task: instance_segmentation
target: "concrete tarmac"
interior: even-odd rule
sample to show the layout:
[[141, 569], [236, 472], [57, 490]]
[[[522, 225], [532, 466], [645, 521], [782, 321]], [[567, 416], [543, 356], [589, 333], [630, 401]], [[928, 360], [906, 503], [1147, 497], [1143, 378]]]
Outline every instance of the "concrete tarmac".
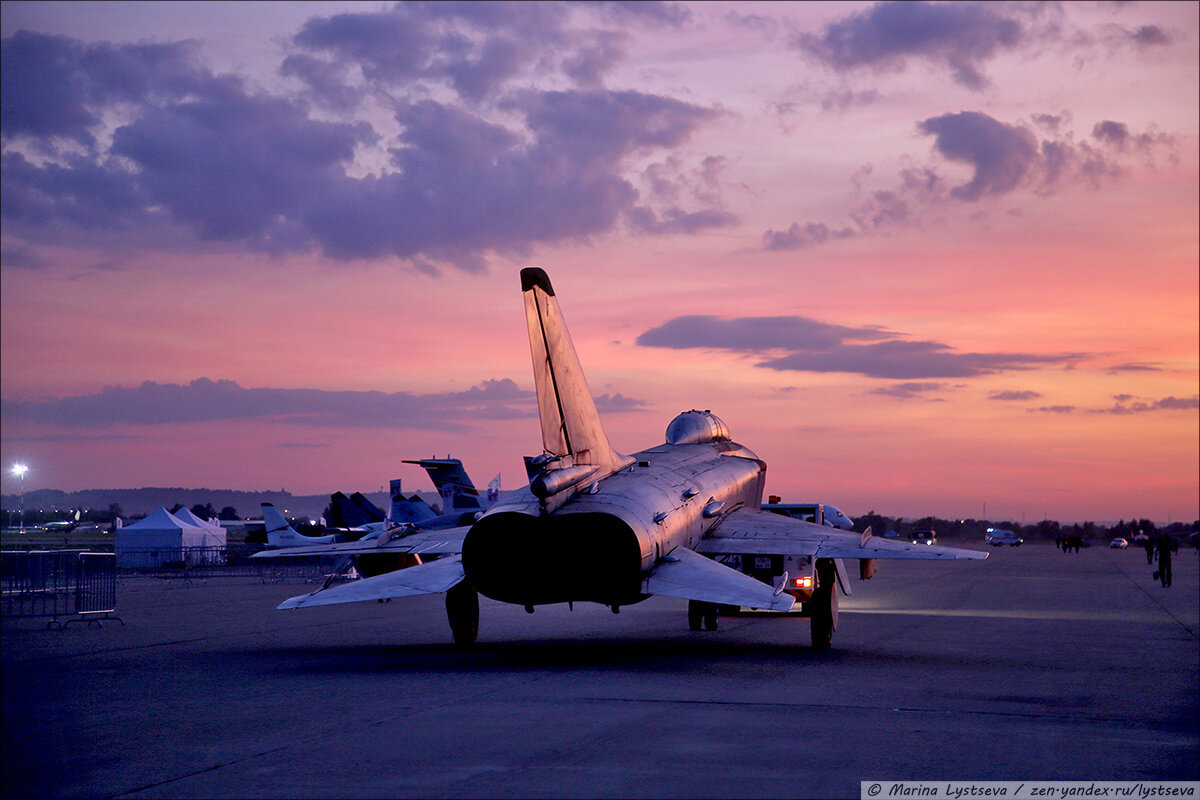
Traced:
[[1046, 544], [996, 550], [984, 562], [885, 561], [871, 582], [854, 581], [831, 652], [811, 651], [807, 619], [761, 615], [722, 618], [717, 632], [690, 632], [685, 602], [657, 597], [614, 614], [594, 604], [524, 610], [482, 600], [480, 643], [469, 653], [452, 647], [441, 596], [277, 612], [279, 601], [313, 589], [302, 583], [263, 585], [248, 578], [215, 578], [200, 586], [147, 578], [122, 579], [116, 599], [124, 623], [45, 630], [44, 621], [5, 622], [3, 642], [3, 797], [858, 797], [861, 780], [1194, 780], [1200, 777], [1198, 557], [1191, 549], [1177, 553], [1173, 588], [1153, 582], [1142, 551], [1094, 547], [1066, 555]]

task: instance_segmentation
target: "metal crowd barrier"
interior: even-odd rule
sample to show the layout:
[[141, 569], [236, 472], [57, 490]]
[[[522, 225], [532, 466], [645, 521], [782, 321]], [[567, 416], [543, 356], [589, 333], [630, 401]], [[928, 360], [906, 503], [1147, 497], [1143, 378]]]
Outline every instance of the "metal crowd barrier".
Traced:
[[[64, 627], [72, 622], [87, 622], [99, 625], [102, 620], [113, 619], [125, 624], [118, 616], [114, 616], [116, 595], [116, 563], [114, 554], [74, 551], [0, 552], [0, 618], [49, 617], [48, 627]], [[59, 619], [64, 617], [71, 617], [64, 622]]]

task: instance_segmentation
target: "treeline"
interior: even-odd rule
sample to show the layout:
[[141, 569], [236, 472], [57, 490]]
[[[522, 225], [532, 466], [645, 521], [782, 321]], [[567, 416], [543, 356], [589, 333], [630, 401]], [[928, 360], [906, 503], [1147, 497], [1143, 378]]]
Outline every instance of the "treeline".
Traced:
[[[76, 522], [80, 524], [97, 524], [107, 526], [112, 525], [118, 517], [129, 519], [130, 515], [124, 513], [120, 504], [110, 503], [106, 509], [79, 509], [59, 510], [25, 509], [23, 516], [19, 510], [4, 509], [0, 514], [0, 519], [4, 528], [15, 527], [21, 524], [28, 528], [55, 522]], [[217, 512], [211, 503], [193, 505], [188, 509], [199, 518], [205, 520], [216, 518], [223, 521], [230, 521], [242, 519], [234, 507], [226, 506]], [[167, 506], [168, 511], [174, 513], [185, 507], [182, 503]]]
[[[889, 517], [872, 511], [855, 517], [855, 531], [862, 532], [871, 527], [873, 535], [882, 536], [891, 531], [906, 539], [913, 530], [934, 530], [938, 537], [983, 541], [988, 528], [1011, 530], [1028, 541], [1053, 542], [1057, 539], [1078, 536], [1087, 541], [1120, 537], [1131, 539], [1139, 535], [1155, 536], [1160, 533], [1181, 536], [1200, 531], [1200, 519], [1189, 523], [1175, 522], [1161, 528], [1147, 518], [1122, 520], [1114, 524], [1087, 522], [1063, 525], [1053, 520], [1043, 520], [1029, 525], [1007, 520], [946, 520], [930, 516], [918, 518]], [[22, 523], [28, 527], [63, 521], [110, 525], [120, 516], [127, 519], [143, 516], [144, 512], [131, 514], [122, 511], [120, 503], [109, 503], [106, 508], [87, 508], [50, 510], [26, 507]], [[217, 509], [212, 502], [191, 504], [188, 508], [200, 519], [236, 520], [245, 518], [234, 505], [226, 505]], [[15, 527], [22, 521], [19, 512], [13, 508], [5, 508], [0, 514], [3, 527]], [[184, 507], [184, 503], [164, 504], [172, 512]], [[257, 517], [261, 512], [256, 502], [253, 516]], [[293, 515], [302, 518], [310, 515], [301, 513]]]
[[883, 535], [892, 530], [905, 539], [914, 530], [934, 530], [938, 537], [984, 540], [988, 528], [1011, 530], [1026, 540], [1053, 542], [1057, 539], [1078, 536], [1085, 540], [1109, 539], [1118, 537], [1131, 538], [1139, 535], [1154, 536], [1164, 532], [1170, 535], [1184, 535], [1200, 531], [1200, 519], [1189, 523], [1175, 522], [1161, 528], [1146, 518], [1125, 520], [1109, 525], [1092, 522], [1074, 523], [1065, 525], [1053, 520], [1044, 520], [1028, 525], [1013, 521], [968, 519], [962, 520], [945, 520], [934, 517], [910, 519], [880, 515], [873, 510], [855, 518], [854, 530], [861, 532], [870, 526], [874, 535]]

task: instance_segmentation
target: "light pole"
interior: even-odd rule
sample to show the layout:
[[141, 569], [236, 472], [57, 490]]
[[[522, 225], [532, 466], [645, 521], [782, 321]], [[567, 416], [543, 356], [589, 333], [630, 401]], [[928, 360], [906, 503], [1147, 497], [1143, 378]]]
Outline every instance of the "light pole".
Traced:
[[19, 522], [19, 529], [20, 535], [24, 535], [23, 514], [24, 509], [23, 496], [23, 491], [24, 477], [28, 469], [27, 465], [20, 463], [16, 463], [12, 468], [12, 473], [20, 479]]

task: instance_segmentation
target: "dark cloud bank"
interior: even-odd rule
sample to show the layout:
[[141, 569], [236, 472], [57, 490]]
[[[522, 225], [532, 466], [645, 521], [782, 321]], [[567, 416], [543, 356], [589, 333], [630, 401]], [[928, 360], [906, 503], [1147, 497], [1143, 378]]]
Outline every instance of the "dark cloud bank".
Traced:
[[[354, 391], [333, 391], [302, 389], [245, 388], [233, 381], [201, 378], [184, 385], [147, 381], [136, 387], [110, 386], [99, 393], [34, 401], [2, 401], [2, 412], [6, 419], [31, 421], [69, 427], [99, 429], [120, 425], [149, 425], [238, 420], [250, 420], [324, 427], [359, 427], [389, 429], [427, 429], [466, 431], [473, 428], [473, 422], [537, 416], [534, 392], [520, 389], [511, 379], [487, 380], [464, 391], [418, 395], [406, 392]], [[601, 412], [612, 413], [642, 409], [645, 402], [619, 394], [597, 396], [596, 403]]]
[[[738, 222], [720, 201], [720, 180], [708, 167], [722, 156], [708, 155], [701, 170], [677, 163], [677, 150], [720, 112], [662, 95], [606, 88], [605, 76], [624, 59], [631, 28], [669, 32], [691, 23], [689, 9], [672, 3], [405, 3], [384, 9], [311, 18], [285, 45], [278, 73], [291, 87], [287, 93], [267, 94], [238, 76], [212, 73], [194, 42], [113, 45], [20, 31], [3, 41], [0, 132], [4, 145], [0, 198], [6, 233], [28, 244], [114, 241], [177, 249], [185, 237], [273, 252], [319, 252], [340, 260], [393, 257], [430, 272], [445, 264], [480, 271], [490, 253], [519, 256], [540, 243], [584, 240], [619, 228], [650, 235], [687, 235]], [[766, 250], [789, 250], [856, 236], [915, 218], [929, 202], [972, 202], [1027, 186], [1045, 192], [1074, 179], [1096, 180], [1120, 171], [1120, 159], [1161, 144], [1164, 137], [1131, 131], [1120, 121], [1099, 121], [1090, 139], [1076, 142], [1064, 133], [1042, 138], [1026, 127], [967, 111], [924, 119], [917, 132], [933, 137], [935, 155], [972, 166], [974, 177], [951, 187], [934, 167], [910, 170], [895, 187], [877, 192], [850, 214], [852, 224], [810, 220], [763, 234]], [[792, 40], [793, 49], [841, 74], [905, 69], [913, 60], [934, 65], [971, 90], [987, 87], [986, 62], [1003, 52], [1042, 45], [1156, 48], [1171, 43], [1172, 35], [1152, 25], [1130, 30], [1112, 24], [1103, 36], [1064, 29], [1059, 10], [1040, 4], [883, 2]], [[871, 88], [846, 89], [839, 108], [879, 97]], [[637, 185], [628, 171], [634, 160], [659, 159]], [[35, 267], [40, 260], [12, 244], [13, 266]], [[555, 90], [532, 88], [552, 78]]]
[[[636, 341], [638, 345], [679, 349], [703, 348], [726, 350], [762, 356], [757, 366], [783, 371], [834, 372], [856, 373], [875, 378], [910, 380], [936, 378], [964, 378], [1013, 370], [1068, 366], [1086, 356], [1080, 353], [1049, 355], [1026, 353], [961, 353], [941, 342], [909, 340], [896, 333], [873, 327], [852, 328], [825, 323], [802, 317], [763, 317], [726, 320], [710, 316], [685, 316], [673, 319], [640, 335]], [[772, 351], [788, 351], [783, 355], [765, 356]]]
[[878, 72], [901, 72], [914, 60], [948, 71], [955, 82], [977, 92], [991, 85], [983, 70], [987, 61], [1004, 52], [1044, 45], [1082, 47], [1098, 45], [1109, 50], [1125, 47], [1145, 48], [1167, 45], [1173, 37], [1157, 26], [1147, 25], [1132, 30], [1115, 24], [1106, 26], [1101, 33], [1072, 30], [1062, 22], [1060, 11], [1053, 4], [974, 2], [927, 2], [923, 0], [895, 0], [877, 3], [829, 24], [818, 34], [800, 33], [790, 42], [795, 49], [841, 73], [867, 69]]
[[[236, 76], [212, 74], [191, 43], [115, 45], [19, 31], [2, 43], [3, 218], [7, 229], [29, 241], [68, 241], [117, 232], [137, 233], [144, 242], [185, 229], [203, 240], [234, 243], [272, 252], [317, 251], [341, 259], [395, 256], [432, 270], [431, 260], [476, 270], [487, 251], [517, 253], [537, 243], [585, 238], [627, 223], [633, 231], [686, 234], [735, 221], [701, 186], [684, 204], [653, 203], [625, 176], [627, 160], [676, 149], [718, 112], [667, 97], [603, 87], [603, 74], [623, 56], [625, 23], [672, 27], [686, 22], [687, 12], [671, 4], [599, 4], [577, 7], [522, 3], [403, 3], [390, 10], [310, 19], [294, 37], [279, 71], [298, 87], [289, 96], [265, 94]], [[389, 112], [396, 126], [382, 131], [353, 117], [370, 103]], [[350, 172], [363, 148], [375, 148], [384, 162], [365, 177]], [[559, 76], [561, 88], [550, 92], [526, 88], [532, 74]]]

